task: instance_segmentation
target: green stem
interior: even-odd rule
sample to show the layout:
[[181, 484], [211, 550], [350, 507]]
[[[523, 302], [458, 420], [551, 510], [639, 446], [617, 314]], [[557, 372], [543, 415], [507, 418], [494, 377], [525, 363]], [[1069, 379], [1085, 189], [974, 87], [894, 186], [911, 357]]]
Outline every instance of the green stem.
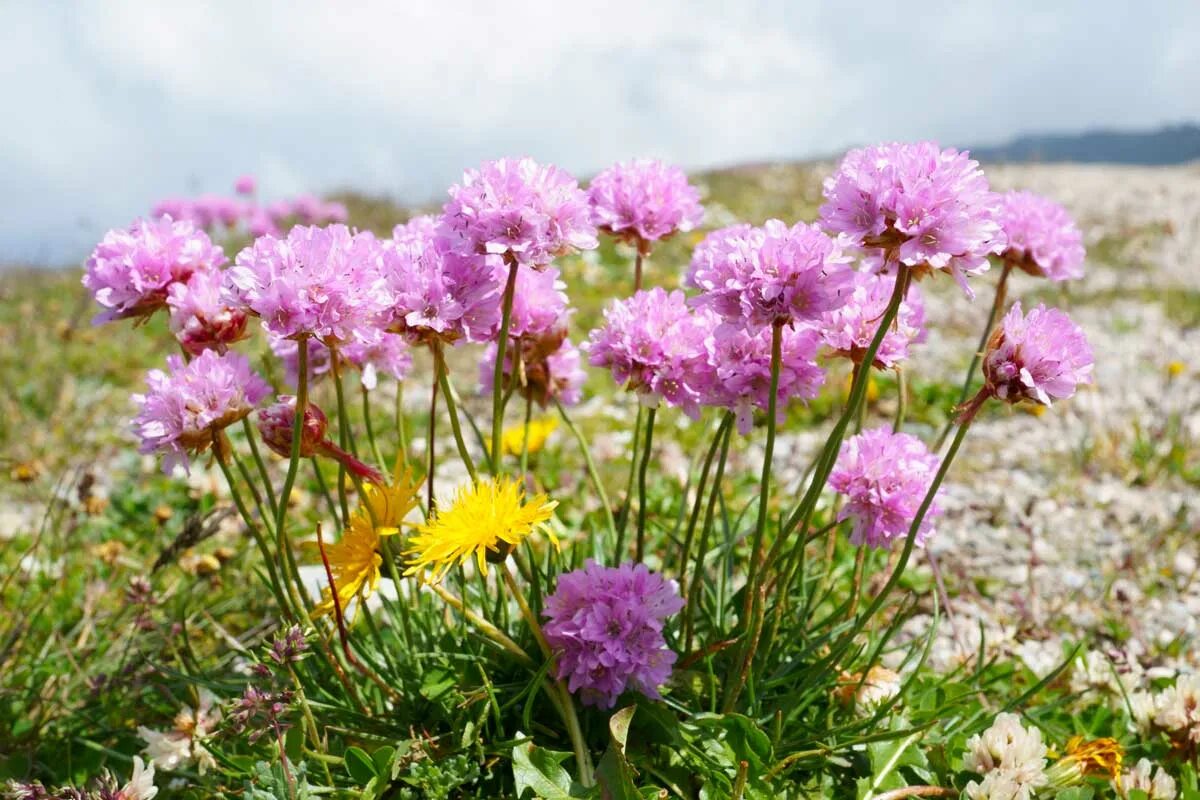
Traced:
[[475, 465], [467, 448], [462, 432], [457, 406], [452, 389], [449, 383], [448, 370], [445, 360], [441, 341], [435, 341], [432, 346], [435, 364], [437, 379], [448, 410], [452, 431], [459, 455], [467, 470], [473, 484], [478, 482], [478, 478]]
[[390, 471], [378, 445], [376, 437], [374, 433], [369, 392], [366, 386], [360, 382], [360, 389], [364, 422], [372, 454], [380, 468], [381, 473], [386, 476]]
[[897, 410], [895, 420], [893, 426], [893, 432], [897, 433], [902, 430], [907, 410], [908, 402], [908, 397], [907, 374], [902, 365], [897, 365], [895, 368], [897, 381]]
[[314, 475], [320, 491], [324, 498], [335, 523], [340, 528], [344, 523], [340, 518], [337, 504], [332, 495], [321, 471], [320, 464], [315, 456], [310, 459], [314, 471]]
[[717, 451], [728, 427], [732, 424], [734, 417], [733, 412], [726, 411], [722, 416], [720, 423], [704, 460], [693, 505], [681, 550], [678, 569], [679, 570], [680, 596], [688, 597], [687, 571], [696, 528], [704, 502], [708, 476]]
[[[281, 567], [281, 574], [286, 574], [290, 557], [290, 545], [287, 534], [286, 520], [290, 496], [295, 483], [299, 465], [304, 419], [308, 405], [308, 338], [304, 337], [297, 341], [298, 364], [297, 391], [296, 397], [292, 440], [288, 466], [280, 493], [275, 528], [277, 549]], [[288, 584], [289, 594], [296, 609], [304, 608], [295, 584], [291, 581], [284, 581]]]
[[515, 289], [519, 265], [515, 258], [509, 257], [508, 274], [503, 296], [501, 324], [496, 344], [497, 348], [493, 379], [493, 390], [491, 466], [493, 475], [500, 475], [502, 463], [501, 443], [503, 423], [504, 369]]
[[[329, 351], [334, 381], [337, 409], [339, 445], [344, 451], [350, 451], [350, 431], [342, 381], [341, 358], [337, 347], [330, 347]], [[349, 521], [350, 515], [346, 487], [346, 468], [339, 458], [337, 482], [337, 492], [343, 519]]]
[[527, 481], [529, 448], [529, 442], [530, 428], [532, 416], [532, 395], [527, 393], [526, 398], [522, 444], [522, 448], [520, 460], [520, 470], [521, 480], [523, 484]]
[[583, 433], [570, 417], [561, 402], [556, 398], [555, 403], [562, 419], [579, 444], [583, 455], [588, 473], [602, 505], [610, 535], [615, 539], [617, 530], [610, 500], [605, 489], [590, 451], [589, 445]]
[[762, 613], [760, 596], [762, 577], [764, 571], [764, 544], [768, 515], [772, 466], [777, 424], [777, 405], [782, 356], [782, 339], [783, 323], [778, 321], [772, 326], [771, 373], [767, 417], [767, 433], [760, 482], [758, 513], [751, 548], [751, 558], [746, 585], [746, 595], [741, 623], [745, 626], [741, 651], [741, 664], [738, 675], [731, 676], [723, 705], [726, 713], [731, 711], [742, 688], [757, 647], [756, 620]]
[[637, 248], [635, 259], [634, 288], [634, 294], [642, 289], [644, 255], [642, 251], [641, 243], [639, 241]]
[[726, 426], [718, 459], [718, 463], [705, 513], [705, 517], [701, 529], [701, 536], [696, 556], [685, 612], [684, 626], [685, 634], [685, 652], [691, 652], [694, 632], [694, 614], [699, 602], [700, 588], [703, 584], [703, 567], [708, 548], [709, 537], [714, 526], [716, 503], [721, 491], [722, 481], [733, 431], [733, 424]]
[[397, 384], [397, 391], [395, 403], [395, 425], [399, 450], [399, 457], [402, 468], [407, 470], [409, 465], [408, 458], [408, 444], [404, 410], [403, 405], [403, 382]]
[[635, 563], [644, 563], [645, 547], [646, 501], [646, 484], [648, 465], [650, 460], [653, 441], [654, 426], [657, 409], [652, 407], [647, 414], [646, 434], [643, 453], [638, 472], [638, 511], [636, 537]]
[[268, 469], [259, 449], [254, 431], [247, 417], [242, 420], [243, 430], [246, 436], [260, 476], [265, 488], [265, 492], [273, 518], [278, 515], [278, 503]]
[[[971, 393], [971, 385], [976, 371], [981, 363], [984, 352], [1001, 309], [1005, 303], [1007, 291], [1007, 281], [1012, 268], [1006, 261], [1003, 265], [987, 320], [978, 344], [967, 371], [956, 406], [960, 406], [966, 402]], [[933, 449], [935, 453], [941, 449], [955, 423], [953, 414], [941, 432]]]
[[436, 453], [435, 449], [436, 427], [436, 414], [439, 385], [436, 380], [432, 384], [431, 391], [428, 422], [427, 459], [427, 517], [432, 517], [435, 509], [435, 463]]
[[629, 468], [623, 502], [616, 521], [617, 531], [616, 545], [614, 551], [614, 556], [619, 560], [624, 548], [624, 543], [629, 514], [632, 504], [634, 483], [638, 461], [639, 448], [642, 430], [644, 409], [639, 400], [632, 445]]

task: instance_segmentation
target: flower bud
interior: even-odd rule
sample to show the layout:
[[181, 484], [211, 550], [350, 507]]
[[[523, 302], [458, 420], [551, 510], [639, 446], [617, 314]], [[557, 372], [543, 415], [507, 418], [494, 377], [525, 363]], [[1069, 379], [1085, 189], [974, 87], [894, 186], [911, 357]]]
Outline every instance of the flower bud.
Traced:
[[[259, 411], [257, 417], [257, 425], [264, 442], [272, 451], [284, 457], [290, 457], [294, 432], [296, 398], [292, 396], [282, 395], [277, 403]], [[326, 416], [317, 405], [309, 403], [305, 410], [300, 443], [300, 456], [311, 457], [320, 451], [325, 438], [328, 421]]]

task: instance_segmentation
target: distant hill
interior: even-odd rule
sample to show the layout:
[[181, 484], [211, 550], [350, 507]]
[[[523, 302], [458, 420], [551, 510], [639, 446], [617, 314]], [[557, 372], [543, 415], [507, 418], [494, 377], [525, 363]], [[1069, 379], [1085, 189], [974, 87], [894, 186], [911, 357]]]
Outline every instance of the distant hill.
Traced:
[[1037, 134], [1021, 136], [1005, 144], [994, 146], [969, 148], [973, 157], [984, 162], [1067, 162], [1154, 165], [1176, 164], [1200, 159], [1200, 124], [1181, 124], [1150, 131], [1129, 131], [1099, 130], [1073, 134]]

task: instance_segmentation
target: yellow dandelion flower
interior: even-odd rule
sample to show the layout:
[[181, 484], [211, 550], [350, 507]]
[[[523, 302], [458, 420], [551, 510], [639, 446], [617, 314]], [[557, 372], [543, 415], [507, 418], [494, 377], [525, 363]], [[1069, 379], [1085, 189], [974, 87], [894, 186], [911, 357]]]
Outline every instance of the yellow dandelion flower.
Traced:
[[[550, 435], [557, 427], [557, 419], [553, 417], [547, 417], [537, 420], [532, 420], [528, 426], [528, 453], [532, 455], [543, 448]], [[520, 456], [525, 442], [526, 428], [524, 424], [505, 428], [502, 433], [502, 453], [506, 455]]]
[[540, 493], [526, 499], [520, 483], [506, 477], [477, 482], [473, 485], [460, 488], [450, 506], [437, 512], [434, 517], [418, 528], [418, 532], [410, 539], [407, 555], [411, 559], [405, 575], [413, 575], [429, 570], [432, 574], [431, 580], [439, 582], [455, 563], [465, 563], [474, 555], [481, 573], [487, 575], [487, 553], [504, 554], [538, 529], [545, 531], [557, 546], [557, 540], [547, 526], [557, 503]]
[[[328, 561], [341, 610], [345, 611], [350, 601], [363, 589], [368, 595], [377, 588], [380, 578], [381, 557], [376, 551], [379, 541], [379, 535], [366, 514], [360, 509], [350, 518], [350, 523], [339, 540], [324, 547], [325, 555]], [[312, 611], [312, 618], [318, 618], [335, 611], [331, 589], [327, 587], [323, 593], [323, 600]]]
[[397, 475], [392, 484], [382, 486], [368, 482], [363, 484], [363, 495], [360, 507], [356, 513], [365, 513], [369, 520], [373, 520], [379, 537], [397, 533], [403, 520], [418, 505], [421, 482], [409, 471]]
[[1183, 375], [1186, 370], [1186, 366], [1184, 362], [1175, 360], [1168, 363], [1166, 369], [1167, 373], [1170, 378], [1175, 378]]
[[1051, 785], [1060, 788], [1082, 784], [1085, 776], [1105, 775], [1120, 788], [1120, 778], [1124, 752], [1122, 746], [1114, 739], [1106, 737], [1087, 741], [1081, 736], [1075, 736], [1067, 742], [1065, 756], [1050, 767], [1047, 773]]

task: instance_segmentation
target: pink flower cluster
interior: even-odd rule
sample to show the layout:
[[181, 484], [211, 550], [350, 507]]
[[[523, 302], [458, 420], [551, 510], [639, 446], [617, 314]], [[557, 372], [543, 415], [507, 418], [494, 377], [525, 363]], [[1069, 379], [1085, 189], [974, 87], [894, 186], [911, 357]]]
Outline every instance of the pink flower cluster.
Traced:
[[153, 207], [151, 214], [155, 217], [168, 215], [177, 220], [187, 220], [203, 230], [211, 230], [218, 228], [233, 229], [242, 224], [253, 237], [268, 234], [277, 236], [292, 224], [317, 225], [347, 222], [347, 209], [341, 203], [326, 201], [314, 195], [304, 194], [263, 205], [251, 199], [258, 187], [253, 175], [243, 175], [234, 182], [236, 197], [214, 194], [205, 194], [194, 197], [173, 197], [162, 200]]
[[1013, 305], [991, 337], [984, 356], [983, 367], [987, 391], [1002, 399], [1012, 403], [1028, 400], [1047, 405], [1054, 399], [1066, 399], [1074, 394], [1078, 385], [1091, 383], [1094, 360], [1092, 349], [1083, 332], [1065, 313], [1040, 304], [1026, 315], [1018, 302]]
[[[882, 427], [864, 431], [844, 442], [829, 480], [830, 487], [847, 499], [838, 516], [838, 520], [853, 519], [850, 542], [882, 549], [905, 538], [930, 487], [941, 462], [917, 437], [904, 433], [893, 433], [889, 428]], [[929, 508], [918, 529], [915, 543], [921, 547], [934, 533], [933, 520], [942, 512], [935, 502]]]
[[1009, 191], [1001, 196], [999, 219], [1008, 241], [1003, 257], [1007, 262], [1033, 275], [1046, 277], [1052, 281], [1059, 282], [1082, 277], [1085, 252], [1082, 242], [1082, 234], [1068, 213], [1062, 206], [1047, 198], [1027, 191]]
[[705, 340], [713, 327], [714, 319], [693, 314], [682, 292], [655, 288], [638, 292], [624, 301], [615, 301], [604, 311], [605, 325], [591, 332], [588, 349], [590, 365], [609, 369], [617, 382], [636, 392], [645, 404], [655, 406], [662, 399], [696, 417], [711, 375], [706, 366]]
[[557, 654], [557, 677], [566, 680], [570, 691], [578, 694], [584, 704], [610, 709], [625, 690], [631, 688], [653, 699], [661, 697], [657, 688], [668, 680], [677, 655], [667, 647], [662, 631], [666, 620], [684, 607], [675, 583], [650, 572], [643, 564], [603, 567], [588, 559], [584, 568], [559, 575], [556, 592], [546, 597], [543, 613], [549, 620], [543, 628], [548, 644]]
[[848, 262], [839, 245], [816, 226], [798, 223], [790, 227], [778, 220], [769, 220], [761, 227], [737, 225], [711, 233], [694, 251], [687, 282], [702, 291], [694, 303], [711, 309], [729, 322], [757, 326], [815, 320], [844, 303], [851, 277]]
[[223, 273], [215, 269], [195, 271], [185, 282], [176, 282], [169, 285], [167, 301], [170, 311], [170, 328], [185, 351], [192, 355], [197, 355], [205, 350], [212, 349], [222, 352], [231, 344], [245, 337], [247, 314], [243, 309], [228, 304], [222, 291]]
[[177, 464], [187, 468], [190, 455], [198, 454], [209, 448], [220, 431], [247, 416], [271, 391], [269, 385], [251, 370], [248, 360], [244, 356], [231, 352], [222, 354], [206, 349], [186, 365], [178, 355], [167, 356], [168, 372], [152, 369], [147, 376], [148, 392], [132, 396], [140, 411], [132, 423], [140, 442], [140, 453], [163, 455], [163, 470], [169, 473]]
[[688, 183], [687, 177], [681, 169], [653, 159], [639, 159], [624, 163], [619, 163], [600, 173], [591, 181], [588, 190], [593, 222], [602, 230], [635, 244], [644, 252], [648, 251], [650, 244], [679, 232], [688, 232], [701, 223], [704, 214], [697, 190]]
[[[862, 362], [877, 331], [895, 289], [895, 276], [859, 272], [853, 274], [853, 289], [843, 306], [824, 315], [818, 325], [823, 341], [838, 355], [846, 357], [857, 363]], [[886, 332], [874, 359], [873, 366], [882, 369], [891, 368], [908, 357], [910, 345], [924, 341], [926, 334], [924, 330], [924, 305], [920, 289], [913, 283], [898, 310], [895, 322]]]
[[943, 149], [931, 142], [886, 144], [848, 151], [835, 173], [824, 181], [825, 201], [819, 211], [822, 224], [831, 232], [843, 234], [866, 251], [871, 265], [879, 272], [899, 263], [921, 270], [940, 270], [952, 274], [969, 296], [974, 295], [965, 278], [988, 270], [988, 255], [1002, 252], [1006, 240], [998, 218], [999, 204], [977, 162], [955, 149]]
[[[718, 324], [704, 342], [706, 359], [704, 363], [703, 401], [705, 405], [727, 408], [735, 412], [738, 431], [745, 436], [753, 426], [753, 410], [768, 411], [770, 398], [772, 330], [766, 327], [752, 331], [736, 325]], [[778, 421], [784, 420], [790, 399], [811, 399], [816, 397], [826, 375], [815, 360], [821, 342], [819, 333], [810, 329], [783, 328], [777, 409]]]
[[[360, 371], [360, 382], [368, 391], [377, 388], [379, 373], [387, 374], [400, 381], [406, 377], [413, 363], [408, 343], [401, 335], [369, 329], [361, 332], [361, 336], [339, 347], [340, 358]], [[269, 344], [271, 351], [283, 364], [285, 380], [292, 386], [297, 386], [299, 373], [298, 344], [295, 340], [270, 335]], [[308, 341], [307, 363], [309, 384], [314, 383], [330, 372], [333, 366], [330, 349], [318, 340], [312, 339]]]
[[417, 217], [394, 229], [392, 239], [381, 243], [382, 273], [391, 297], [383, 322], [388, 329], [401, 334], [414, 343], [425, 343], [437, 339], [448, 342], [486, 340], [499, 325], [501, 284], [496, 277], [497, 265], [488, 257], [477, 255], [462, 255], [451, 252], [435, 234], [436, 221], [429, 217]]
[[190, 222], [164, 216], [153, 220], [136, 220], [128, 230], [110, 230], [96, 247], [87, 262], [82, 282], [103, 310], [93, 322], [100, 323], [118, 319], [148, 316], [166, 305], [171, 284], [187, 281], [195, 272], [219, 269], [227, 260], [220, 247], [213, 244], [207, 235]]
[[537, 269], [545, 268], [554, 258], [574, 250], [597, 247], [596, 230], [592, 222], [587, 196], [568, 173], [551, 165], [542, 165], [529, 158], [505, 159], [487, 162], [479, 168], [466, 171], [460, 184], [453, 186], [438, 225], [439, 234], [445, 241], [449, 251], [462, 256], [495, 255], [511, 262]]
[[392, 305], [392, 297], [381, 273], [378, 243], [370, 233], [356, 233], [341, 224], [325, 227], [295, 226], [283, 240], [266, 234], [238, 254], [235, 263], [225, 274], [225, 288], [230, 302], [244, 307], [260, 318], [266, 331], [281, 337], [313, 336], [331, 345], [351, 341], [364, 330], [376, 328], [381, 317]]

